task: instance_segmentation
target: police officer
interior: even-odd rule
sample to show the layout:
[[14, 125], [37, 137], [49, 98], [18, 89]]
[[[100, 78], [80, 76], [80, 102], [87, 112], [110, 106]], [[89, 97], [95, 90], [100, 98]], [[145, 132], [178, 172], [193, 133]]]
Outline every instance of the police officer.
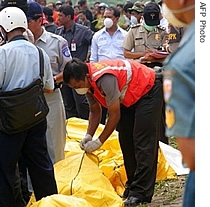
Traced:
[[[43, 11], [41, 6], [36, 2], [30, 2], [29, 5], [27, 15], [28, 22], [28, 26], [34, 35], [35, 41], [35, 45], [36, 45], [44, 49], [50, 58], [50, 62], [54, 78], [55, 83], [59, 83], [63, 81], [63, 70], [67, 62], [71, 59], [71, 55], [68, 46], [68, 42], [64, 38], [60, 36], [46, 31], [42, 25], [42, 20], [43, 22], [42, 15]], [[48, 150], [53, 163], [55, 163], [63, 159], [64, 159], [64, 149], [66, 141], [66, 124], [65, 119], [66, 121], [65, 112], [62, 96], [60, 91], [59, 84], [55, 84], [55, 88], [54, 92], [50, 94], [46, 94], [46, 100], [49, 106], [50, 110], [49, 114], [47, 116], [47, 138]]]
[[[74, 19], [74, 9], [69, 5], [62, 5], [58, 10], [58, 17], [61, 27], [57, 28], [56, 32], [55, 33], [63, 37], [68, 41], [68, 45], [71, 52], [72, 57], [76, 57], [83, 61], [86, 61], [88, 56], [88, 51], [90, 47], [92, 39], [93, 33], [90, 29], [82, 25], [75, 22]], [[65, 85], [63, 85], [62, 89], [61, 89], [65, 107], [66, 113], [66, 118], [75, 117], [86, 119], [88, 119], [89, 113], [89, 109], [87, 101], [85, 96], [83, 95], [79, 95], [76, 93], [70, 88]]]
[[[135, 2], [133, 6], [130, 8], [128, 8], [128, 12], [129, 11], [131, 16], [130, 17], [131, 25], [129, 26], [134, 25], [141, 23], [142, 23], [143, 17], [143, 15], [144, 5], [138, 1], [136, 2]], [[129, 30], [129, 29], [130, 28], [126, 29]]]
[[175, 52], [178, 47], [185, 30], [186, 29], [185, 26], [179, 26], [181, 27], [174, 26], [170, 24], [169, 25], [169, 32], [167, 41], [164, 45], [163, 43], [164, 50], [171, 54], [171, 53]]
[[[143, 57], [148, 53], [153, 53], [153, 51], [162, 48], [163, 43], [165, 43], [167, 37], [167, 33], [163, 27], [159, 26], [160, 22], [159, 18], [160, 10], [160, 9], [157, 3], [151, 2], [152, 3], [147, 3], [143, 11], [143, 15], [144, 17], [142, 22], [134, 25], [132, 26], [131, 27], [123, 43], [124, 52], [124, 56], [127, 58], [131, 58], [139, 61]], [[162, 60], [155, 59], [151, 57], [147, 59], [144, 58], [144, 62], [143, 63], [150, 67], [158, 66], [162, 66]], [[137, 15], [136, 18], [138, 17]]]
[[[161, 67], [164, 59], [157, 59], [150, 56], [151, 53], [155, 50], [162, 48], [163, 43], [165, 43], [167, 37], [167, 33], [163, 27], [159, 26], [160, 21], [159, 16], [160, 12], [160, 8], [158, 4], [154, 2], [149, 2], [151, 3], [147, 3], [143, 10], [143, 20], [141, 23], [131, 26], [130, 30], [129, 30], [127, 35], [124, 40], [123, 44], [124, 52], [124, 56], [127, 58], [131, 58], [144, 64], [152, 68], [156, 66]], [[161, 126], [161, 130], [160, 141], [164, 142], [164, 143], [168, 144], [168, 137], [165, 136], [165, 109], [163, 103], [162, 119]]]
[[171, 54], [164, 62], [164, 74], [163, 72], [164, 80], [163, 84], [164, 92], [164, 96], [166, 104], [166, 121], [167, 125], [166, 132], [168, 136], [175, 136], [177, 140], [178, 146], [182, 155], [184, 163], [189, 167], [190, 171], [186, 180], [185, 188], [182, 207], [195, 207], [195, 0], [191, 0], [177, 1], [175, 5], [173, 0], [163, 0], [163, 13], [170, 23], [175, 27], [187, 26], [185, 32], [176, 51]]
[[[66, 66], [63, 73], [65, 82], [79, 93], [86, 94], [90, 105], [90, 110], [89, 123], [86, 135], [80, 144], [81, 148], [90, 153], [100, 148], [108, 138], [116, 127], [119, 121], [119, 140], [123, 155], [127, 178], [126, 184], [130, 186], [129, 190], [125, 196], [126, 199], [124, 203], [126, 207], [132, 206], [136, 206], [141, 203], [145, 202], [150, 203], [153, 195], [156, 176], [158, 152], [158, 142], [162, 105], [162, 99], [163, 93], [161, 80], [156, 77], [154, 70], [133, 60], [130, 61], [117, 59], [104, 60], [94, 63], [84, 63], [77, 59], [72, 59]], [[97, 139], [91, 140], [100, 122], [101, 110], [101, 104], [108, 109], [108, 118], [104, 129]]]
[[[33, 127], [20, 133], [18, 133], [11, 135], [5, 133], [0, 130], [0, 206], [12, 207], [21, 206], [15, 198], [17, 191], [15, 183], [18, 181], [15, 177], [15, 171], [19, 157], [22, 153], [23, 155], [30, 173], [36, 200], [40, 200], [43, 197], [57, 193], [57, 189], [52, 162], [48, 153], [46, 139], [46, 133], [47, 123], [45, 118], [45, 120]], [[37, 48], [23, 36], [23, 32], [27, 29], [27, 20], [23, 11], [16, 7], [7, 7], [0, 12], [0, 22], [1, 30], [8, 42], [0, 47], [0, 90], [5, 91], [10, 91], [16, 88], [24, 87], [31, 83], [34, 79], [38, 77], [40, 72], [39, 64], [39, 54]], [[44, 86], [44, 91], [49, 93], [53, 91], [53, 78], [49, 58], [43, 50], [44, 60], [44, 76], [43, 80]]]

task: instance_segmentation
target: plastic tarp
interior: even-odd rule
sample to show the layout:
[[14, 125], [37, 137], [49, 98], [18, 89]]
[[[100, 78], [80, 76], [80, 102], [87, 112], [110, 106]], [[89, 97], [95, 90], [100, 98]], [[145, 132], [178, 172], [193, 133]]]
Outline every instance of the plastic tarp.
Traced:
[[[80, 149], [79, 143], [85, 134], [88, 126], [88, 121], [86, 120], [75, 118], [71, 118], [67, 120], [66, 127], [67, 133], [65, 151], [65, 159], [59, 162], [54, 165], [55, 175], [59, 194], [46, 197], [37, 202], [36, 202], [33, 194], [27, 206], [28, 207], [44, 207], [48, 206], [53, 207], [66, 207], [64, 206], [73, 207], [75, 206], [80, 207], [90, 207], [88, 206], [97, 207], [119, 207], [123, 206], [123, 202], [120, 196], [121, 196], [124, 190], [124, 186], [127, 179], [124, 166], [122, 153], [120, 147], [118, 139], [118, 132], [114, 131], [100, 149], [91, 154], [87, 153]], [[163, 150], [159, 147], [158, 161], [156, 181], [171, 179], [177, 179], [177, 174], [176, 172], [165, 158]], [[99, 136], [105, 126], [100, 124], [93, 138], [94, 140]]]

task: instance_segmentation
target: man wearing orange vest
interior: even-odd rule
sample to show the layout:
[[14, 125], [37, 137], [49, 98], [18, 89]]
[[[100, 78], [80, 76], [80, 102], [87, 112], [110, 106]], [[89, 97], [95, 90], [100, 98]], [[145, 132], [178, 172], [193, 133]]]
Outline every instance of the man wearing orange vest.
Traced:
[[[116, 127], [119, 121], [119, 140], [123, 154], [125, 167], [127, 176], [126, 189], [123, 195], [125, 206], [136, 206], [141, 203], [150, 203], [153, 195], [156, 175], [158, 152], [158, 140], [160, 133], [161, 109], [162, 111], [163, 97], [162, 82], [161, 75], [157, 74], [154, 70], [144, 65], [132, 60], [103, 60], [99, 62], [86, 63], [74, 58], [66, 64], [63, 75], [63, 79], [66, 84], [75, 89], [78, 94], [86, 94], [90, 108], [89, 123], [87, 133], [81, 142], [79, 146], [88, 153], [90, 153], [100, 148], [109, 137]], [[101, 105], [107, 107], [109, 115], [104, 129], [97, 139], [92, 139], [101, 119]]]

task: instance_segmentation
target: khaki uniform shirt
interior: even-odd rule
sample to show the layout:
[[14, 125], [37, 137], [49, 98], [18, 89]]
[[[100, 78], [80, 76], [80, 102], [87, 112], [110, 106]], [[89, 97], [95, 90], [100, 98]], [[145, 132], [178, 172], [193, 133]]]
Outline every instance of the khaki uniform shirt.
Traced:
[[167, 33], [163, 27], [159, 26], [156, 27], [154, 31], [150, 32], [145, 29], [143, 25], [144, 24], [138, 24], [131, 26], [126, 37], [125, 38], [123, 44], [123, 48], [130, 51], [133, 49], [134, 52], [143, 52], [147, 49], [146, 45], [147, 46], [151, 49], [156, 49], [161, 46], [165, 43]]

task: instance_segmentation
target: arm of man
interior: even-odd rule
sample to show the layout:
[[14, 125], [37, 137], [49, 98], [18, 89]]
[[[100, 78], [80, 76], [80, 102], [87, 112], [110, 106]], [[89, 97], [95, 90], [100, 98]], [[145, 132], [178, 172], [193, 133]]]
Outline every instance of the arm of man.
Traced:
[[177, 137], [178, 146], [180, 151], [182, 154], [183, 159], [184, 161], [190, 169], [190, 170], [195, 171], [195, 139], [193, 138], [189, 138]]
[[[86, 152], [90, 153], [96, 150], [101, 147], [104, 142], [108, 139], [111, 134], [115, 129], [119, 121], [120, 117], [120, 91], [119, 91], [117, 78], [113, 75], [107, 74], [101, 77], [97, 83], [97, 85], [103, 92], [103, 94], [106, 100], [108, 108], [108, 120], [105, 126], [105, 127], [99, 137], [95, 140], [91, 140], [86, 142], [87, 143], [82, 143], [82, 144], [81, 148], [85, 150]], [[89, 102], [91, 106], [89, 120], [89, 124], [87, 134], [93, 136], [99, 124], [99, 122], [101, 117], [98, 112], [100, 110], [101, 112], [101, 107], [99, 103], [95, 104], [97, 103], [92, 104]]]
[[87, 132], [87, 134], [91, 134], [89, 135], [93, 136], [100, 122], [101, 118], [101, 113], [102, 111], [101, 106], [97, 101], [93, 104], [89, 104], [90, 106], [89, 121]]
[[56, 82], [58, 83], [63, 82], [63, 71], [62, 71], [53, 77]]
[[99, 138], [102, 144], [103, 143], [104, 143], [116, 128], [118, 123], [120, 119], [120, 101], [118, 98], [115, 102], [108, 107], [108, 117], [107, 122], [104, 129], [100, 135]]
[[54, 83], [52, 71], [49, 57], [43, 49], [42, 50], [44, 58], [44, 69], [43, 84], [44, 84], [43, 89], [44, 93], [52, 93], [54, 90]]
[[90, 61], [91, 62], [98, 62], [98, 52], [97, 39], [97, 35], [95, 34], [94, 33], [91, 45]]
[[[118, 98], [116, 101], [109, 106], [108, 107], [108, 119], [104, 129], [100, 135], [99, 138], [102, 144], [103, 143], [104, 143], [115, 129], [119, 121], [120, 117], [120, 101]], [[90, 105], [90, 109], [89, 122], [87, 132], [88, 135], [89, 133], [92, 137], [93, 136], [100, 122], [101, 118], [101, 106], [98, 102], [94, 102], [96, 103]]]
[[100, 78], [97, 84], [102, 91], [103, 91], [107, 105], [108, 111], [108, 118], [104, 129], [100, 135], [99, 138], [102, 143], [104, 143], [109, 137], [114, 130], [115, 130], [118, 123], [120, 119], [120, 96], [121, 94], [118, 86], [118, 82], [117, 78], [113, 75], [109, 74], [105, 74], [101, 79]]
[[148, 49], [143, 52], [136, 52], [128, 50], [124, 48], [124, 56], [125, 58], [134, 59], [138, 59], [145, 56], [146, 54], [154, 52], [153, 51]]

